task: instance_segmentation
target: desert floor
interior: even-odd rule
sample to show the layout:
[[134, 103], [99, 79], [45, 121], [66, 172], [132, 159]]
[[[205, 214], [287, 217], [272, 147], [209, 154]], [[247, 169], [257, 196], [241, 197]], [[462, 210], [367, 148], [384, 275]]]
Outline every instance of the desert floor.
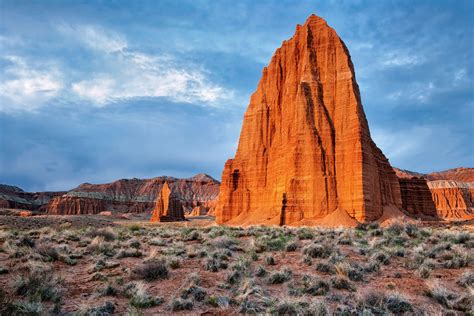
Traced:
[[216, 226], [210, 217], [193, 218], [183, 223], [149, 224], [144, 217], [123, 219], [88, 216], [38, 216], [26, 218], [3, 215], [0, 219], [0, 314], [33, 315], [53, 314], [94, 315], [123, 314], [288, 314], [299, 315], [404, 314], [427, 314], [432, 315], [473, 313], [474, 276], [473, 265], [474, 236], [472, 224], [431, 225], [396, 221], [387, 227], [381, 228], [377, 224], [361, 225], [354, 229], [302, 227], [255, 227], [241, 228]]

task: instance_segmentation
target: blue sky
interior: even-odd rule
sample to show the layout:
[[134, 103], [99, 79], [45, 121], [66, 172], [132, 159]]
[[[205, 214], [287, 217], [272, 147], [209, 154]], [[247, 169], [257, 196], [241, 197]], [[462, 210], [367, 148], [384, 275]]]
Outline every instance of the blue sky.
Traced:
[[185, 177], [204, 172], [220, 179], [224, 161], [234, 155], [243, 117], [250, 95], [256, 87], [262, 70], [282, 41], [291, 37], [297, 24], [302, 24], [313, 12], [326, 19], [346, 43], [352, 56], [372, 136], [394, 166], [421, 172], [435, 171], [461, 166], [474, 167], [474, 102], [473, 75], [474, 1], [146, 1], [0, 1], [0, 182], [17, 185], [27, 190], [66, 190], [84, 182], [103, 183], [122, 178], [148, 178], [161, 175]]

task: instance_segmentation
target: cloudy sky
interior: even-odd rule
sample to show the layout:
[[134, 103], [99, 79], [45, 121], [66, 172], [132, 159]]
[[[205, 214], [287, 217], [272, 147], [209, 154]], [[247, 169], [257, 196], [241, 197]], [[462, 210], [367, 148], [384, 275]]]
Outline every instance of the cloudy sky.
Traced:
[[16, 184], [26, 190], [68, 190], [83, 182], [102, 183], [122, 178], [148, 178], [161, 175], [185, 177], [204, 172], [220, 179], [224, 161], [235, 153], [243, 115], [264, 67], [282, 41], [291, 37], [297, 23], [302, 24], [310, 14], [315, 13], [325, 18], [346, 43], [351, 53], [372, 135], [394, 166], [421, 172], [436, 171], [460, 166], [474, 167], [474, 107], [473, 70], [474, 1], [230, 1], [46, 1], [0, 0], [0, 183]]

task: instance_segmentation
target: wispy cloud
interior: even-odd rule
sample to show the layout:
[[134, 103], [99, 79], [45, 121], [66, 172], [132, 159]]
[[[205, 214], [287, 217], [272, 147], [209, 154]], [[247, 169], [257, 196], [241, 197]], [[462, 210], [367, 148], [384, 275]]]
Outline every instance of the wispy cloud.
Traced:
[[92, 49], [108, 53], [112, 53], [121, 51], [127, 48], [127, 42], [124, 36], [117, 33], [105, 29], [99, 26], [87, 25], [70, 25], [64, 23], [58, 26], [58, 31], [64, 35], [73, 37], [78, 41]]
[[400, 51], [396, 51], [394, 52], [386, 53], [382, 60], [382, 64], [385, 66], [412, 66], [417, 65], [423, 62], [423, 57], [418, 54], [412, 54], [405, 52]]
[[[102, 107], [118, 102], [142, 98], [163, 98], [176, 103], [188, 103], [206, 106], [218, 106], [220, 101], [232, 98], [234, 92], [214, 82], [211, 78], [212, 74], [201, 66], [169, 55], [145, 53], [139, 50], [132, 49], [124, 36], [118, 33], [100, 26], [86, 25], [70, 25], [62, 23], [57, 29], [60, 34], [81, 47], [87, 52], [88, 59], [81, 65], [70, 64], [59, 67], [60, 63], [51, 63], [51, 60], [42, 60], [41, 56], [27, 60], [23, 57], [15, 55], [4, 57], [7, 65], [0, 80], [0, 111], [6, 112], [23, 111], [34, 111], [46, 105], [54, 105], [54, 99], [70, 102], [85, 102], [93, 106]], [[82, 70], [88, 67], [87, 62], [95, 72]]]
[[114, 58], [109, 58], [110, 71], [101, 73], [92, 78], [83, 80], [72, 84], [72, 88], [78, 97], [85, 99], [99, 106], [103, 106], [115, 102], [136, 98], [148, 98], [163, 97], [175, 102], [192, 103], [203, 103], [209, 105], [215, 105], [217, 101], [232, 97], [232, 92], [210, 81], [207, 77], [207, 73], [197, 67], [189, 66], [185, 67], [172, 57], [146, 54], [139, 52], [121, 52]]
[[27, 61], [21, 57], [17, 56], [7, 56], [2, 59], [7, 63], [0, 81], [0, 111], [9, 112], [20, 110], [21, 111], [34, 111], [59, 94], [63, 87], [62, 74], [60, 70], [54, 66], [40, 65]]

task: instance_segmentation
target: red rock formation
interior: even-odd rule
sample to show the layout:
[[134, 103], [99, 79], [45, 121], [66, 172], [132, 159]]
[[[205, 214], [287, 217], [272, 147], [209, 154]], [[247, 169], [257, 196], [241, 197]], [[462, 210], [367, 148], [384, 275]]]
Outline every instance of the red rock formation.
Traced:
[[162, 189], [159, 194], [150, 221], [153, 222], [161, 222], [178, 221], [185, 220], [184, 214], [183, 205], [180, 200], [173, 191], [170, 187], [166, 181]]
[[474, 168], [464, 168], [460, 167], [462, 168], [456, 168], [438, 172], [434, 172], [426, 175], [426, 178], [431, 181], [438, 180], [452, 180], [460, 182], [474, 182]]
[[[409, 211], [413, 209], [421, 210], [423, 214], [428, 215], [425, 210], [428, 208], [430, 214], [431, 210], [431, 203], [433, 203], [438, 217], [448, 220], [468, 220], [473, 218], [474, 182], [474, 168], [457, 168], [428, 174], [424, 174], [393, 168], [399, 178], [403, 204], [403, 208]], [[429, 201], [428, 196], [423, 181], [425, 181], [429, 191]], [[461, 182], [460, 180], [471, 181], [469, 182]]]
[[322, 18], [312, 15], [303, 26], [298, 25], [294, 36], [277, 49], [268, 67], [264, 68], [262, 78], [245, 114], [239, 143], [235, 158], [227, 161], [224, 168], [218, 205], [216, 211], [217, 223], [236, 224], [296, 224], [301, 221], [318, 220], [337, 210], [347, 212], [351, 217], [361, 221], [374, 220], [382, 216], [384, 208], [400, 208], [402, 204], [398, 180], [388, 161], [372, 140], [362, 106], [352, 63], [346, 46], [334, 31]]
[[474, 183], [467, 183], [445, 180], [437, 180], [428, 182], [428, 185], [431, 191], [432, 197], [437, 209], [438, 216], [450, 220], [468, 220], [474, 218]]
[[431, 195], [431, 192], [428, 186], [426, 179], [422, 178], [415, 177], [411, 178], [399, 178], [399, 182], [400, 186], [402, 201], [402, 208], [410, 214], [416, 217], [425, 216], [437, 217], [436, 208]]
[[26, 192], [19, 188], [15, 186], [0, 184], [0, 208], [20, 209], [33, 211], [40, 212], [44, 211], [44, 206], [53, 198], [61, 195], [66, 192]]
[[195, 206], [202, 206], [209, 210], [214, 204], [219, 192], [219, 182], [211, 177], [203, 174], [194, 177], [185, 179], [179, 179], [171, 177], [159, 177], [151, 179], [124, 179], [106, 184], [83, 184], [50, 202], [46, 208], [48, 214], [62, 215], [73, 214], [97, 214], [104, 211], [118, 212], [122, 213], [127, 212], [139, 213], [151, 211], [155, 205], [155, 201], [162, 189], [163, 185], [167, 182], [169, 186], [180, 200], [184, 210], [189, 210], [190, 213]]
[[93, 214], [97, 214], [106, 210], [106, 204], [105, 200], [89, 198], [81, 197], [70, 196], [64, 195], [65, 196], [56, 197], [52, 199], [48, 205], [48, 215], [76, 215]]

